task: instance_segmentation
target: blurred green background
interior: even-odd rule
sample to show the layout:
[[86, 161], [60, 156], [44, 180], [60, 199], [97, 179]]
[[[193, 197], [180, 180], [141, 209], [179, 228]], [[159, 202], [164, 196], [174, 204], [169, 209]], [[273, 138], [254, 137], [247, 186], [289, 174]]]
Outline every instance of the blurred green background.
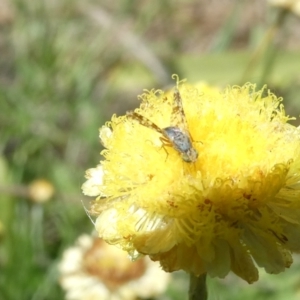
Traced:
[[[98, 137], [98, 128], [115, 113], [122, 114], [127, 110], [139, 105], [137, 97], [143, 89], [162, 88], [172, 85], [171, 74], [176, 73], [192, 82], [202, 80], [221, 87], [231, 84], [242, 84], [248, 81], [256, 83], [259, 87], [265, 84], [278, 96], [282, 96], [288, 114], [298, 117], [300, 110], [300, 18], [292, 13], [271, 7], [263, 0], [244, 1], [240, 0], [176, 0], [148, 1], [144, 0], [94, 1], [58, 0], [0, 0], [0, 228], [0, 300], [23, 300], [64, 299], [64, 294], [58, 284], [57, 264], [64, 249], [73, 243], [80, 233], [92, 231], [93, 226], [86, 215], [81, 200], [88, 205], [89, 201], [81, 193], [85, 170], [96, 165], [100, 159], [99, 153], [102, 149]], [[248, 285], [232, 275], [223, 280], [210, 280], [210, 299], [283, 299], [300, 299], [300, 263], [296, 263], [292, 268], [283, 274], [274, 276], [262, 274], [262, 279], [254, 285]], [[178, 272], [163, 299], [186, 299], [188, 284], [187, 276]], [[44, 203], [35, 202], [30, 189], [32, 182], [43, 178], [55, 191], [50, 200]]]

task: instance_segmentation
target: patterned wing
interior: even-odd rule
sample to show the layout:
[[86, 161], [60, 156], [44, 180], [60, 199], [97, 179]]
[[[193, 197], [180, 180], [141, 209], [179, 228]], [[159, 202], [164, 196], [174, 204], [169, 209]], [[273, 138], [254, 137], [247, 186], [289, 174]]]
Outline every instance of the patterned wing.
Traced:
[[132, 119], [138, 122], [142, 125], [156, 131], [162, 135], [161, 141], [166, 145], [173, 147], [181, 156], [184, 161], [190, 163], [195, 162], [198, 156], [198, 152], [193, 148], [192, 144], [192, 140], [189, 133], [187, 123], [182, 104], [182, 99], [178, 89], [176, 88], [174, 92], [174, 96], [171, 117], [171, 126], [162, 129], [154, 123], [145, 117], [135, 112], [127, 112], [127, 117]]
[[159, 127], [154, 123], [145, 117], [135, 112], [131, 111], [129, 112], [127, 112], [127, 117], [137, 121], [138, 122], [142, 125], [156, 131], [160, 133], [164, 136], [165, 136], [165, 132]]
[[178, 89], [179, 88], [175, 88], [173, 99], [173, 103], [171, 117], [171, 125], [179, 128], [184, 132], [189, 135], [188, 127], [185, 115], [183, 108], [181, 95]]

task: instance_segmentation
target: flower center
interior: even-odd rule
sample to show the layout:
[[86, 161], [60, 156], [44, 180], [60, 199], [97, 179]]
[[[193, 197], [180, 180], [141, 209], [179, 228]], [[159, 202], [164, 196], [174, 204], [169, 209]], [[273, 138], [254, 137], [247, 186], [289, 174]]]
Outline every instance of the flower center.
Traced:
[[135, 262], [130, 261], [127, 253], [121, 250], [116, 247], [112, 247], [100, 239], [96, 239], [93, 245], [85, 254], [83, 260], [83, 264], [86, 271], [92, 275], [99, 278], [108, 288], [113, 289], [129, 281], [136, 279], [140, 277], [144, 274], [146, 268], [145, 261], [141, 259]]

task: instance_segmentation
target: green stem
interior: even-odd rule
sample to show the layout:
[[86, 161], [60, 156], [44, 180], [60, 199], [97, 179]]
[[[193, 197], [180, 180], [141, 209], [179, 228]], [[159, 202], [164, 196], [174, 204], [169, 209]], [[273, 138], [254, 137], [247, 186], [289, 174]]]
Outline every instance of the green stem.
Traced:
[[[281, 9], [277, 15], [277, 16], [272, 24], [267, 31], [259, 46], [257, 48], [250, 59], [242, 77], [242, 83], [246, 82], [249, 78], [254, 68], [256, 67], [264, 53], [266, 53], [272, 44], [274, 38], [278, 32], [282, 25], [284, 21], [287, 14], [287, 10], [285, 9]], [[275, 56], [275, 50], [273, 50], [273, 52], [271, 56], [268, 60], [264, 67], [262, 77], [264, 80], [267, 75], [268, 71], [270, 71], [271, 67], [271, 66], [274, 62]]]
[[206, 275], [205, 273], [199, 276], [195, 276], [194, 274], [190, 274], [189, 297], [189, 300], [207, 300], [208, 295], [207, 291], [206, 282]]

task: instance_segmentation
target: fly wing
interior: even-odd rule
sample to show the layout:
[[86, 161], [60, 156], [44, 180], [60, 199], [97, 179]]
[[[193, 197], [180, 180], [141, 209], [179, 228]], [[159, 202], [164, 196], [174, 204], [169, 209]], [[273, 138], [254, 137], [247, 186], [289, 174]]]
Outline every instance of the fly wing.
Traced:
[[183, 108], [181, 95], [178, 89], [179, 88], [175, 88], [173, 99], [173, 103], [171, 117], [171, 125], [179, 128], [186, 134], [189, 136], [188, 126]]
[[131, 111], [127, 112], [127, 118], [130, 118], [138, 122], [142, 125], [158, 132], [162, 134], [163, 135], [165, 135], [165, 132], [159, 127], [154, 123], [145, 117], [135, 112]]

